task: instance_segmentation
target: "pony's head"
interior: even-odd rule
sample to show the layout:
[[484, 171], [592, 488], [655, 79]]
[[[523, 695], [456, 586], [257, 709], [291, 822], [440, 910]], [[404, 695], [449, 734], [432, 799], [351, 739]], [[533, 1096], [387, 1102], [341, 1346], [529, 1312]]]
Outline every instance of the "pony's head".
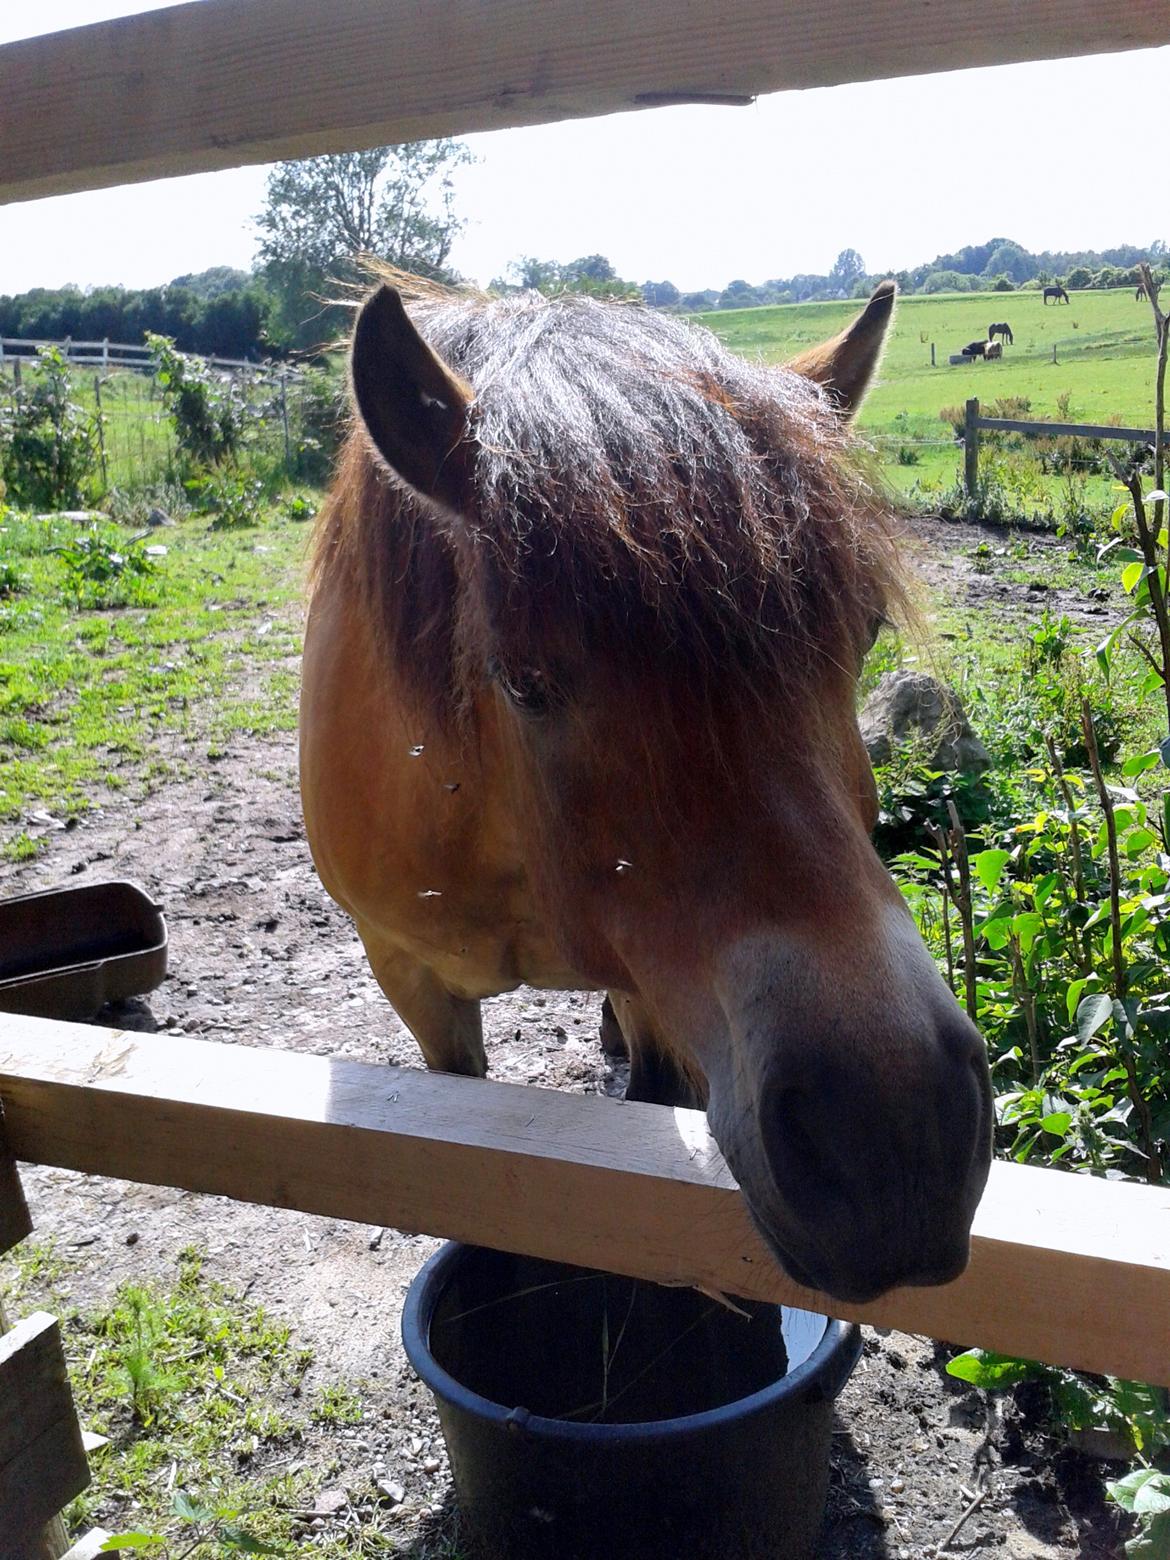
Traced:
[[851, 327], [781, 371], [745, 364], [704, 331], [647, 310], [571, 298], [430, 298], [408, 313], [396, 291], [383, 286], [360, 311], [351, 356], [361, 462], [389, 502], [366, 507], [368, 581], [387, 655], [408, 675], [420, 704], [497, 753], [526, 878], [569, 969], [626, 997], [640, 1027], [706, 1097], [712, 1129], [765, 1236], [792, 1277], [846, 1300], [864, 1301], [897, 1284], [943, 1283], [961, 1272], [990, 1157], [990, 1090], [983, 1044], [940, 977], [869, 837], [876, 815], [875, 785], [854, 714], [859, 669], [899, 589], [886, 503], [851, 450], [847, 425], [874, 372], [894, 303], [893, 284], [884, 283]]

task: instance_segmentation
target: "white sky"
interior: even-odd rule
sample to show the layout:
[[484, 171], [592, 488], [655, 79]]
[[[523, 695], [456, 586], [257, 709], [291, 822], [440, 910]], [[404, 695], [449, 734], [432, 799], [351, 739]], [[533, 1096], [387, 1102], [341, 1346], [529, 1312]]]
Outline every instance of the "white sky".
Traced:
[[[484, 283], [522, 253], [564, 261], [592, 251], [607, 254], [620, 274], [636, 281], [670, 279], [685, 290], [828, 269], [840, 248], [856, 247], [872, 271], [903, 268], [991, 236], [1008, 236], [1032, 249], [1101, 248], [1168, 237], [1164, 204], [1141, 190], [1142, 148], [1164, 146], [1169, 48], [774, 95], [747, 109], [676, 108], [468, 137], [479, 161], [459, 175], [458, 208], [468, 223], [451, 259], [465, 275]], [[220, 263], [248, 267], [256, 248], [251, 219], [262, 206], [265, 170], [257, 167], [0, 207], [0, 294], [69, 283], [146, 286]], [[161, 0], [40, 0], [26, 7], [0, 0], [0, 42], [155, 7]], [[1132, 149], [1128, 171], [1118, 148]], [[983, 152], [970, 156], [969, 136]]]

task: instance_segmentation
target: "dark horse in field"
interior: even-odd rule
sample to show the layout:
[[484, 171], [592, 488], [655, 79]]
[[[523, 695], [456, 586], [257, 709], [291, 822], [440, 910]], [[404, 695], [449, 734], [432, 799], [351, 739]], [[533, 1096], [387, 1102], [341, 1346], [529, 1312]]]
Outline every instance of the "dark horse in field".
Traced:
[[875, 370], [895, 297], [885, 282], [850, 328], [783, 370], [743, 362], [706, 332], [648, 309], [572, 297], [427, 294], [407, 309], [394, 288], [382, 286], [360, 310], [351, 353], [357, 420], [319, 524], [301, 706], [301, 778], [309, 842], [326, 887], [354, 918], [376, 977], [435, 1069], [485, 1074], [480, 999], [518, 986], [608, 990], [631, 1057], [631, 1096], [701, 1105], [770, 1249], [795, 1280], [845, 1300], [868, 1301], [895, 1285], [946, 1283], [962, 1271], [991, 1153], [991, 1097], [984, 1045], [940, 976], [870, 838], [878, 796], [854, 711], [861, 662], [900, 593], [888, 502], [853, 455], [847, 424]]
[[985, 339], [970, 342], [961, 348], [961, 356], [973, 359], [983, 358], [990, 343]]
[[1070, 303], [1070, 299], [1066, 290], [1061, 285], [1046, 286], [1043, 290], [1043, 301], [1046, 305], [1050, 299], [1057, 303]]
[[997, 336], [1003, 339], [1010, 345], [1014, 345], [1014, 337], [1010, 325], [1006, 322], [990, 324], [987, 331], [987, 337], [989, 341], [994, 340]]

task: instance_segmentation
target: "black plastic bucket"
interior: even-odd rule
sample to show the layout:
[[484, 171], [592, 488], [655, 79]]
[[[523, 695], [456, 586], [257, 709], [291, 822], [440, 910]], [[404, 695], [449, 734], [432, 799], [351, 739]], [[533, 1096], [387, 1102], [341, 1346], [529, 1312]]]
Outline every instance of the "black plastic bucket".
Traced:
[[833, 1401], [853, 1370], [861, 1348], [859, 1328], [801, 1311], [744, 1302], [739, 1313], [700, 1293], [449, 1243], [426, 1264], [410, 1288], [403, 1316], [403, 1344], [416, 1371], [435, 1395], [469, 1549], [502, 1560], [716, 1560], [806, 1560], [814, 1552], [827, 1492]]

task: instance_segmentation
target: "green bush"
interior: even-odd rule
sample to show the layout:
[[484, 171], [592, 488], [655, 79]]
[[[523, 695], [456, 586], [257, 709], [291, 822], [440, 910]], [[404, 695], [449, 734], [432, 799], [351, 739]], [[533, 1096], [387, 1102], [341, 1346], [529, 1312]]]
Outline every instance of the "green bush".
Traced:
[[295, 437], [291, 476], [298, 480], [316, 485], [324, 484], [330, 477], [347, 418], [347, 405], [344, 377], [325, 368], [308, 368], [302, 374], [298, 384], [290, 393], [296, 408], [294, 423]]
[[146, 533], [128, 538], [115, 526], [107, 523], [97, 523], [78, 531], [69, 541], [49, 549], [63, 563], [65, 592], [78, 608], [97, 609], [153, 604], [157, 598], [155, 575], [157, 571], [156, 555], [146, 548]]
[[146, 339], [155, 356], [156, 374], [179, 447], [190, 470], [219, 465], [235, 456], [243, 443], [248, 414], [245, 400], [236, 382], [229, 377], [216, 375], [203, 361], [177, 351], [171, 339], [149, 333]]
[[68, 366], [57, 347], [39, 349], [37, 367], [13, 393], [12, 410], [6, 423], [0, 423], [0, 454], [7, 499], [18, 507], [38, 509], [67, 509], [82, 506], [96, 472], [99, 458], [98, 420], [72, 398], [72, 384]]

